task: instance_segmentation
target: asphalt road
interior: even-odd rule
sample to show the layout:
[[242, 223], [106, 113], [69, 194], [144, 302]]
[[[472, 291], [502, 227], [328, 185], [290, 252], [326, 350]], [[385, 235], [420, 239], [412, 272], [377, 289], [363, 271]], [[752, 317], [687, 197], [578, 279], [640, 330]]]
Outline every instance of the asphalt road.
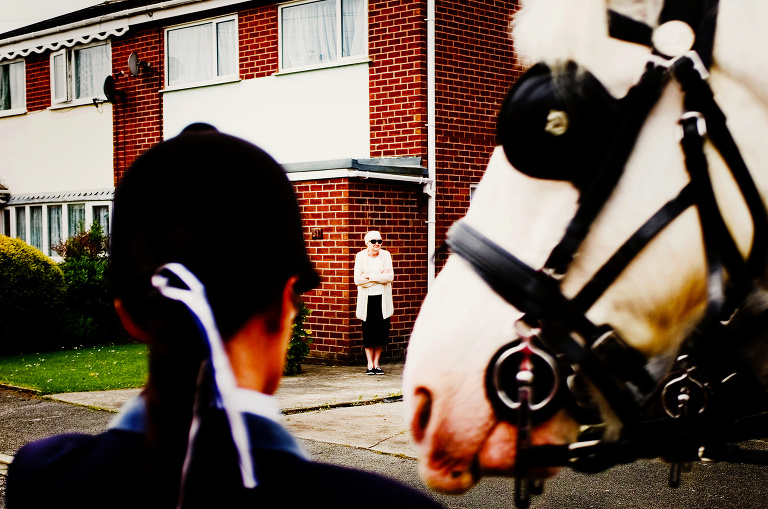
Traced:
[[[659, 461], [643, 461], [591, 476], [565, 471], [556, 478], [547, 482], [543, 496], [534, 499], [531, 508], [640, 508], [679, 509], [683, 508], [712, 509], [734, 508], [745, 509], [768, 507], [768, 467], [716, 464], [696, 464], [690, 473], [684, 474], [682, 486], [674, 490], [666, 487], [667, 467]], [[63, 403], [39, 399], [0, 389], [0, 454], [12, 455], [18, 447], [32, 440], [53, 434], [71, 431], [97, 433], [103, 430], [114, 414]], [[299, 440], [316, 460], [373, 471], [399, 480], [426, 492], [426, 488], [418, 477], [416, 460], [357, 448], [311, 440]], [[485, 479], [463, 496], [435, 496], [448, 508], [511, 508], [513, 496], [512, 483], [507, 479]], [[0, 509], [4, 509], [4, 477], [0, 468]], [[768, 443], [756, 440], [752, 446], [768, 450]], [[327, 410], [328, 417], [332, 419], [334, 410]]]

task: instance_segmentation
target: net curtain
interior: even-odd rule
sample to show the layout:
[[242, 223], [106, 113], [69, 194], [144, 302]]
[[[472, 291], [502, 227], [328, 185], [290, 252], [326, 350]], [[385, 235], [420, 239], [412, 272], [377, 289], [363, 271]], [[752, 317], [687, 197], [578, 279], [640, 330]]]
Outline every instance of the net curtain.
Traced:
[[111, 73], [111, 69], [110, 52], [107, 45], [100, 45], [76, 50], [74, 52], [75, 98], [103, 96], [103, 87], [105, 78]]
[[[320, 64], [338, 60], [337, 43], [338, 38], [337, 27], [337, 0], [325, 0], [282, 9], [282, 23], [283, 67], [286, 68]], [[366, 21], [365, 0], [343, 0], [342, 5], [342, 57], [363, 54], [365, 50]]]
[[25, 87], [24, 66], [23, 62], [16, 62], [0, 66], [0, 111], [4, 110], [24, 108], [24, 95]]

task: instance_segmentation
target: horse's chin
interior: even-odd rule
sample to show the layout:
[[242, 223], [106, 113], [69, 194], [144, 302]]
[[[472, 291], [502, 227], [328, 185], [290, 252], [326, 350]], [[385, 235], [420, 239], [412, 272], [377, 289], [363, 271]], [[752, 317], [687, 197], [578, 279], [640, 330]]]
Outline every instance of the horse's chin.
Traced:
[[[420, 465], [420, 473], [425, 483], [435, 491], [450, 494], [461, 494], [473, 487], [481, 477], [487, 476], [504, 477], [514, 477], [516, 464], [517, 427], [502, 421], [494, 424], [487, 436], [480, 444], [474, 454], [469, 453], [460, 458], [449, 458], [440, 453], [424, 455]], [[531, 440], [533, 445], [562, 445], [576, 441], [578, 430], [578, 424], [563, 411], [556, 416], [532, 429]], [[525, 475], [530, 478], [545, 479], [554, 476], [561, 470], [557, 467], [531, 468]]]

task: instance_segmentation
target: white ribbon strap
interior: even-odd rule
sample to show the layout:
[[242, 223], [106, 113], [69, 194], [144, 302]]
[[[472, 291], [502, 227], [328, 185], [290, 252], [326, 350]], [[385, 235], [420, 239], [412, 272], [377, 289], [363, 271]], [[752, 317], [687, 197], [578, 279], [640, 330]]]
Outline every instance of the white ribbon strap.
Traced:
[[[151, 280], [152, 284], [164, 297], [181, 302], [195, 315], [201, 324], [210, 349], [214, 381], [218, 395], [228, 420], [233, 440], [239, 456], [239, 464], [244, 487], [252, 488], [257, 485], [252, 458], [250, 452], [250, 445], [244, 417], [238, 410], [233, 400], [236, 387], [236, 381], [212, 312], [206, 297], [205, 286], [184, 265], [177, 263], [168, 263], [158, 268]], [[191, 458], [193, 442], [199, 428], [199, 422], [193, 422], [190, 431], [189, 446], [185, 463], [185, 472]], [[168, 278], [161, 274], [164, 270], [170, 272], [179, 278], [189, 289], [170, 286]]]

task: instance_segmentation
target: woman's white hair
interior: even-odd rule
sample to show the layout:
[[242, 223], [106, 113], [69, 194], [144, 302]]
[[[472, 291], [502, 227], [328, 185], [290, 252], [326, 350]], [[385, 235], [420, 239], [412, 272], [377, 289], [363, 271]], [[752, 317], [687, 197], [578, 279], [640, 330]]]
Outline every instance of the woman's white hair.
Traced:
[[367, 243], [372, 239], [377, 238], [375, 239], [379, 239], [382, 238], [381, 233], [380, 235], [379, 231], [372, 230], [372, 231], [367, 232], [364, 237], [364, 241]]

